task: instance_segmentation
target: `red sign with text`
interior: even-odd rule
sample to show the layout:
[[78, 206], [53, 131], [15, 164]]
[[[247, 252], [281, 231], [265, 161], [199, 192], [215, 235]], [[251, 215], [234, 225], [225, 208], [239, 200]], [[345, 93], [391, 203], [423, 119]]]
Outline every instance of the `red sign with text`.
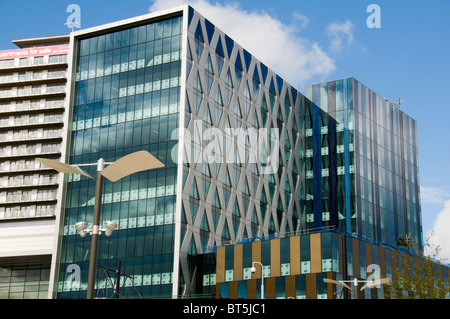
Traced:
[[10, 59], [18, 57], [22, 57], [39, 56], [46, 55], [67, 54], [69, 51], [69, 44], [65, 45], [62, 45], [42, 47], [29, 48], [12, 50], [0, 51], [0, 59]]

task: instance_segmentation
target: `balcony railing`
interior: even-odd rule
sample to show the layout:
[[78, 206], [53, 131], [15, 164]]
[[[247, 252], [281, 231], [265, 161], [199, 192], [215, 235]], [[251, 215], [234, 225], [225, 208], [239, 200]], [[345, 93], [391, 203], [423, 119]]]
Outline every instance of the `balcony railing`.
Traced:
[[4, 104], [0, 104], [0, 116], [3, 113], [8, 113], [21, 112], [32, 111], [45, 110], [60, 109], [64, 108], [64, 100], [46, 101], [45, 103], [37, 102], [32, 102], [29, 100], [27, 100], [22, 103], [10, 104], [8, 103]]
[[47, 145], [43, 144], [39, 151], [36, 145], [22, 145], [11, 147], [6, 147], [0, 148], [0, 159], [5, 160], [9, 158], [28, 157], [32, 157], [40, 155], [46, 155], [60, 153], [61, 151], [61, 144], [53, 144]]
[[55, 216], [56, 207], [54, 204], [47, 205], [37, 205], [36, 206], [32, 205], [5, 207], [0, 207], [0, 220], [9, 220], [31, 218], [36, 218], [51, 217]]
[[58, 181], [57, 175], [49, 176], [44, 176], [42, 175], [38, 177], [32, 176], [28, 176], [18, 175], [20, 176], [10, 177], [8, 179], [4, 179], [2, 185], [2, 189], [10, 188], [27, 187], [31, 187], [36, 188], [50, 186], [56, 186]]
[[29, 97], [52, 94], [64, 94], [65, 92], [65, 86], [52, 86], [44, 89], [40, 88], [22, 89], [16, 90], [18, 91], [8, 90], [1, 90], [0, 93], [0, 99], [13, 98], [18, 98]]
[[67, 55], [63, 54], [64, 55], [59, 55], [49, 56], [48, 61], [44, 61], [43, 57], [39, 57], [32, 59], [20, 59], [18, 65], [15, 65], [14, 59], [11, 59], [0, 61], [0, 70], [33, 67], [49, 66], [56, 65], [67, 64]]
[[13, 130], [15, 127], [19, 127], [40, 124], [48, 124], [63, 123], [63, 114], [55, 114], [57, 115], [37, 116], [27, 116], [17, 117], [13, 119], [4, 119], [0, 120], [0, 127], [5, 127], [9, 129], [9, 130]]
[[62, 138], [62, 129], [56, 129], [54, 130], [45, 130], [39, 133], [37, 130], [31, 131], [26, 131], [22, 130], [18, 132], [2, 134], [0, 134], [0, 144], [17, 143], [27, 143], [27, 144], [44, 140], [58, 139]]
[[32, 190], [28, 191], [23, 191], [19, 190], [21, 191], [8, 192], [1, 194], [0, 199], [0, 206], [8, 205], [12, 204], [21, 203], [40, 202], [55, 201], [57, 196], [57, 190], [41, 190], [37, 192]]
[[53, 170], [47, 166], [33, 159], [28, 160], [22, 159], [23, 160], [4, 161], [0, 162], [0, 174], [6, 175], [21, 173], [27, 173], [44, 171]]
[[9, 83], [21, 82], [34, 81], [46, 80], [61, 79], [65, 79], [66, 75], [66, 71], [57, 71], [53, 72], [49, 72], [46, 74], [42, 73], [24, 74], [16, 75], [0, 76], [0, 84]]

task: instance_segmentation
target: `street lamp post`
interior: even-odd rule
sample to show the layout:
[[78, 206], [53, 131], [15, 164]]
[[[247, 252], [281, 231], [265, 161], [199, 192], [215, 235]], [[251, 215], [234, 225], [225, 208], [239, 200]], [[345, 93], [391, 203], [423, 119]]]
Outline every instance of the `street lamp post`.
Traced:
[[256, 272], [256, 268], [254, 266], [255, 263], [260, 265], [261, 267], [261, 299], [265, 299], [264, 296], [264, 279], [263, 268], [263, 264], [259, 262], [252, 262], [252, 265], [251, 272], [254, 273]]
[[[101, 158], [94, 164], [71, 165], [52, 160], [41, 158], [35, 158], [40, 162], [62, 173], [80, 174], [93, 179], [90, 175], [77, 166], [90, 166], [97, 165], [96, 185], [93, 224], [90, 232], [92, 236], [91, 243], [88, 278], [87, 299], [92, 299], [94, 292], [96, 270], [98, 243], [99, 234], [104, 230], [100, 228], [101, 202], [102, 198], [103, 178], [104, 177], [113, 182], [132, 174], [138, 172], [145, 170], [159, 168], [165, 166], [161, 162], [148, 152], [144, 151], [139, 151], [128, 155], [112, 163], [107, 163]], [[87, 226], [87, 222], [78, 222], [76, 228], [80, 231], [80, 235], [84, 237]], [[105, 231], [107, 236], [118, 226], [111, 222], [107, 222]], [[106, 169], [104, 165], [109, 165]]]
[[98, 244], [99, 228], [101, 209], [101, 204], [103, 181], [103, 177], [102, 173], [104, 169], [104, 161], [100, 158], [97, 163], [97, 172], [96, 185], [95, 198], [94, 211], [92, 231], [91, 246], [89, 266], [88, 281], [87, 299], [92, 299], [94, 291], [97, 257]]

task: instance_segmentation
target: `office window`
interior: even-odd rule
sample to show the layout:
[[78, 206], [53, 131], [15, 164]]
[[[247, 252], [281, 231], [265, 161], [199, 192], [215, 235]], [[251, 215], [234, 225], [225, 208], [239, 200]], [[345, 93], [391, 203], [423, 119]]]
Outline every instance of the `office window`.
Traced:
[[50, 272], [50, 263], [32, 264], [25, 264], [3, 265], [0, 270], [0, 299], [47, 299], [48, 295], [48, 288]]

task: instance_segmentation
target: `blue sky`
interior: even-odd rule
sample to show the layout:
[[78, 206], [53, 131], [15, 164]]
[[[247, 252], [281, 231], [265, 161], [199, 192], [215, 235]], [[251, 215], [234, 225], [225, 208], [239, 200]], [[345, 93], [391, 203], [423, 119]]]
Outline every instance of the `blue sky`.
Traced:
[[[445, 230], [450, 223], [450, 134], [448, 122], [450, 103], [446, 95], [450, 86], [450, 25], [448, 21], [450, 13], [450, 0], [419, 1], [346, 0], [341, 1], [329, 0], [250, 0], [222, 1], [192, 0], [199, 5], [198, 10], [207, 17], [217, 11], [221, 21], [210, 20], [227, 33], [239, 32], [241, 23], [246, 31], [254, 24], [253, 31], [264, 25], [278, 31], [272, 35], [279, 41], [284, 36], [300, 45], [290, 48], [286, 42], [286, 52], [272, 52], [272, 57], [262, 44], [269, 38], [267, 34], [252, 33], [252, 39], [240, 38], [239, 33], [233, 38], [244, 47], [252, 47], [254, 55], [304, 93], [304, 84], [353, 76], [378, 94], [393, 101], [405, 99], [400, 108], [418, 122], [418, 131], [420, 179], [422, 190], [422, 218], [425, 236], [432, 229], [435, 221], [444, 228], [436, 228], [443, 256], [450, 259], [450, 231]], [[70, 31], [64, 24], [70, 13], [65, 12], [71, 2], [81, 7], [81, 28], [86, 28], [148, 13], [150, 7], [154, 9], [170, 6], [182, 0], [138, 0], [116, 1], [112, 0], [32, 1], [17, 2], [0, 0], [0, 19], [2, 26], [0, 37], [0, 50], [15, 49], [12, 39], [64, 34]], [[377, 4], [381, 10], [381, 28], [369, 29], [365, 22], [370, 14], [366, 10], [369, 4]], [[303, 58], [304, 64], [291, 69], [285, 61], [291, 62], [289, 54]], [[242, 19], [237, 23], [225, 14], [235, 12]], [[200, 8], [206, 8], [204, 14]]]

